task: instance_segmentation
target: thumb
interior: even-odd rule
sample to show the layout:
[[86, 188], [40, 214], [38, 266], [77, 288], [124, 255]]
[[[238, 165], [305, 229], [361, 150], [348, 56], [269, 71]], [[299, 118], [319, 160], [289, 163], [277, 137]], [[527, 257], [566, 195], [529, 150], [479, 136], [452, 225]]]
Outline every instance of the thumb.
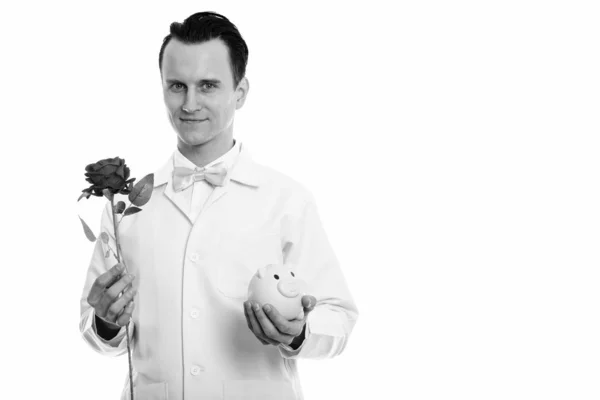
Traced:
[[304, 295], [302, 298], [302, 304], [304, 308], [304, 312], [307, 313], [313, 310], [316, 305], [317, 302], [315, 297], [310, 295]]

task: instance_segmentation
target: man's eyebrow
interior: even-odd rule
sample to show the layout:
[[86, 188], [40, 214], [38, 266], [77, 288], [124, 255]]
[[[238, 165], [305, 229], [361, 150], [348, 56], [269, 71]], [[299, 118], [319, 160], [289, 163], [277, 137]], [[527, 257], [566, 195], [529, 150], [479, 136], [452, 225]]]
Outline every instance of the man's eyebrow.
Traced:
[[198, 82], [201, 84], [209, 83], [210, 84], [217, 85], [221, 83], [221, 81], [217, 79], [202, 79]]
[[[221, 84], [221, 81], [218, 79], [201, 79], [198, 81], [198, 85], [200, 86], [204, 84], [211, 84], [217, 86]], [[177, 79], [169, 78], [170, 79], [166, 79], [166, 84], [170, 85], [178, 83], [184, 84], [184, 83]]]

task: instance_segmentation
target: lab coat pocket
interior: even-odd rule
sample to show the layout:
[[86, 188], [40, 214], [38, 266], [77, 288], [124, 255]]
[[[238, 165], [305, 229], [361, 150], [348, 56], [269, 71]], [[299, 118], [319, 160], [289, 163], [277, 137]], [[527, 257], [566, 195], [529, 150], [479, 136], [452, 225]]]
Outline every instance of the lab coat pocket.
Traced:
[[[134, 386], [134, 398], [142, 400], [168, 400], [168, 389], [167, 382], [154, 382], [138, 381]], [[127, 384], [123, 391], [124, 396], [122, 398], [125, 400], [131, 400], [129, 384]]]
[[248, 286], [254, 274], [258, 268], [271, 264], [276, 264], [282, 262], [282, 255], [279, 235], [275, 233], [254, 234], [250, 233], [230, 233], [221, 237], [219, 248], [219, 261], [217, 267], [217, 286], [220, 292], [227, 297], [244, 300], [247, 298]]
[[224, 381], [224, 400], [298, 400], [290, 382], [284, 381], [261, 380], [234, 380], [230, 381]]

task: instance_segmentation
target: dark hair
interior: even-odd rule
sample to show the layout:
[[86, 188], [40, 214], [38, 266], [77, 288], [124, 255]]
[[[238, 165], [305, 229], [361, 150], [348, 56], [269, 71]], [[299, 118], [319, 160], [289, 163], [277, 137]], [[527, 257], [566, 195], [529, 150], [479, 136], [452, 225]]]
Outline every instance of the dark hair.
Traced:
[[225, 17], [215, 12], [200, 12], [192, 15], [185, 19], [183, 23], [173, 22], [170, 26], [170, 34], [165, 37], [162, 44], [159, 55], [159, 68], [162, 74], [162, 62], [164, 50], [173, 37], [184, 43], [189, 44], [196, 44], [218, 38], [224, 42], [228, 49], [230, 65], [234, 82], [234, 89], [245, 75], [249, 51], [247, 46], [236, 26]]

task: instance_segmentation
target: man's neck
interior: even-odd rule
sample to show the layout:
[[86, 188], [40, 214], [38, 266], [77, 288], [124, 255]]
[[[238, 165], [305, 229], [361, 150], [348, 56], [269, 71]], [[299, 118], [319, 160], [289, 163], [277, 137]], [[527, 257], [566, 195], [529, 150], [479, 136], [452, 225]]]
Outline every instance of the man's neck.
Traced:
[[186, 158], [199, 167], [203, 167], [227, 153], [234, 146], [234, 141], [231, 135], [227, 135], [223, 132], [208, 142], [201, 145], [193, 146], [189, 146], [183, 143], [179, 139], [178, 144], [178, 149]]

